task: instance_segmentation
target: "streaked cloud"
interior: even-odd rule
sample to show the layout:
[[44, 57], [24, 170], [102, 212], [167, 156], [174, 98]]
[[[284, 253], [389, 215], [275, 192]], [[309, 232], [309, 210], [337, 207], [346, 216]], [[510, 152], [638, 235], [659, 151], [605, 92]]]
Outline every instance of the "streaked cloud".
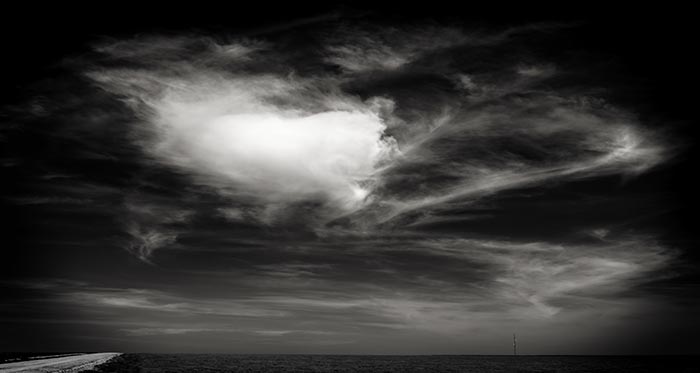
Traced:
[[394, 28], [374, 29], [350, 28], [342, 29], [333, 36], [328, 41], [326, 62], [340, 67], [347, 72], [354, 73], [394, 70], [400, 68], [427, 53], [464, 43], [469, 37], [457, 28], [447, 28], [432, 26], [411, 29], [402, 29]]

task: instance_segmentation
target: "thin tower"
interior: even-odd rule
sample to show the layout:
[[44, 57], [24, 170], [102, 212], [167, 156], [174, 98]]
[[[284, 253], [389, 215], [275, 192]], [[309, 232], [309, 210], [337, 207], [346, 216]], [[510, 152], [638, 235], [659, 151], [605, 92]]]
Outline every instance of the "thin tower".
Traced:
[[514, 332], [513, 337], [513, 355], [517, 355], [517, 342], [516, 335]]

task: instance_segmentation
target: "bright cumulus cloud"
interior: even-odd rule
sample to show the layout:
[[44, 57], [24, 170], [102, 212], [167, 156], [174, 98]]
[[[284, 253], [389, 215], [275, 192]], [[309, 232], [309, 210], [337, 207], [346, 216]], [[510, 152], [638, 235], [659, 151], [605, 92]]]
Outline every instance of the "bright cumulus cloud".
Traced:
[[369, 193], [370, 181], [376, 166], [391, 153], [392, 143], [382, 139], [384, 125], [375, 114], [367, 112], [329, 111], [308, 115], [286, 115], [278, 113], [245, 113], [224, 115], [193, 122], [184, 121], [179, 118], [167, 118], [164, 124], [165, 131], [158, 143], [158, 153], [195, 170], [202, 174], [221, 178], [244, 190], [270, 201], [285, 201], [321, 197], [344, 209], [352, 210], [358, 207]]
[[331, 218], [355, 211], [371, 200], [370, 195], [376, 185], [375, 176], [377, 169], [386, 164], [398, 150], [396, 141], [385, 133], [386, 126], [373, 99], [365, 101], [338, 91], [331, 95], [323, 91], [326, 81], [321, 78], [304, 79], [267, 74], [239, 74], [215, 72], [202, 68], [193, 70], [188, 65], [176, 76], [158, 71], [93, 71], [88, 75], [107, 90], [126, 97], [131, 107], [143, 121], [135, 127], [137, 141], [147, 153], [162, 163], [182, 169], [206, 185], [213, 186], [227, 196], [242, 196], [263, 206], [278, 210], [286, 205], [309, 202], [322, 205]]

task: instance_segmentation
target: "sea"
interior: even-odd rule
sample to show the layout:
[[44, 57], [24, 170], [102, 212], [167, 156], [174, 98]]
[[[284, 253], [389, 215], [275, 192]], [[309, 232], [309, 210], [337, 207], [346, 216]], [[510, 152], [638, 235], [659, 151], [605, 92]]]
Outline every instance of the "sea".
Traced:
[[700, 372], [700, 356], [491, 356], [457, 355], [406, 356], [384, 355], [238, 355], [216, 354], [164, 354], [126, 353], [94, 369], [99, 372], [352, 372], [605, 372]]

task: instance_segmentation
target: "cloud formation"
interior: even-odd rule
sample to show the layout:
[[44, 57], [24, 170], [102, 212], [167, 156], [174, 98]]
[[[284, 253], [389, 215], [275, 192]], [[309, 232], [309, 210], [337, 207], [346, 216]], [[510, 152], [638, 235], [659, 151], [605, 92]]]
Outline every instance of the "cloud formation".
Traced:
[[[185, 50], [182, 40], [155, 40], [162, 48], [154, 51], [146, 46], [151, 42], [121, 43], [99, 48], [111, 58], [149, 63], [148, 69], [125, 69], [92, 71], [87, 74], [106, 89], [124, 97], [143, 121], [135, 130], [145, 151], [159, 161], [189, 171], [202, 183], [211, 185], [225, 193], [253, 199], [271, 205], [318, 200], [342, 212], [353, 211], [362, 207], [374, 184], [373, 178], [377, 168], [388, 162], [397, 150], [395, 141], [384, 133], [386, 126], [370, 104], [344, 94], [325, 81], [331, 78], [296, 78], [262, 72], [225, 72], [213, 67], [200, 67], [200, 56], [189, 63], [179, 61], [170, 66], [171, 59]], [[247, 63], [242, 51], [253, 53], [243, 45], [225, 47], [213, 44], [205, 54], [214, 55], [223, 48], [240, 52], [233, 56], [228, 52], [223, 55], [235, 63]], [[329, 88], [334, 91], [327, 94], [322, 90]]]
[[[210, 186], [235, 199], [258, 205], [259, 222], [283, 221], [300, 204], [315, 203], [310, 220], [319, 225], [352, 213], [364, 225], [386, 222], [408, 212], [434, 209], [446, 203], [472, 200], [511, 189], [613, 174], [639, 174], [663, 161], [669, 153], [666, 145], [636, 122], [633, 116], [598, 99], [538, 88], [539, 83], [558, 74], [552, 63], [495, 66], [492, 71], [464, 74], [455, 63], [434, 61], [443, 51], [461, 46], [468, 52], [483, 45], [459, 30], [432, 27], [407, 30], [389, 29], [371, 33], [360, 29], [346, 29], [325, 40], [330, 55], [314, 62], [318, 67], [304, 69], [282, 51], [289, 49], [266, 41], [241, 40], [222, 44], [208, 37], [146, 38], [121, 41], [97, 47], [102, 59], [121, 62], [120, 68], [91, 68], [87, 75], [106, 91], [119, 95], [139, 119], [133, 127], [136, 140], [147, 154], [161, 162], [189, 173], [201, 184]], [[347, 89], [365, 80], [329, 73], [323, 63], [336, 64], [351, 72], [372, 70], [376, 80], [359, 95]], [[449, 75], [457, 76], [457, 86], [433, 96], [424, 92]], [[515, 35], [530, 29], [513, 29], [485, 44], [490, 46], [506, 42]], [[418, 99], [433, 100], [440, 110], [414, 102]], [[423, 70], [429, 67], [443, 69], [426, 78]], [[392, 75], [401, 70], [401, 87]], [[289, 65], [281, 69], [278, 60], [286, 61]], [[311, 56], [303, 63], [313, 66]], [[413, 75], [423, 79], [412, 84]], [[417, 187], [404, 188], [406, 181]]]
[[[64, 162], [42, 164], [41, 179], [11, 201], [20, 207], [49, 208], [71, 218], [54, 240], [82, 249], [76, 257], [91, 258], [116, 246], [102, 271], [115, 271], [113, 284], [94, 273], [80, 282], [46, 281], [19, 284], [30, 291], [52, 292], [51, 303], [87, 323], [110, 328], [118, 339], [197, 338], [226, 335], [257, 343], [324, 343], [328, 346], [351, 344], [361, 350], [381, 330], [385, 346], [410, 337], [458, 339], [465, 335], [484, 336], [491, 343], [501, 343], [493, 330], [521, 328], [546, 340], [581, 325], [600, 325], [580, 334], [606, 333], [606, 324], [631, 325], [662, 300], [648, 286], [666, 280], [679, 253], [629, 220], [650, 197], [642, 192], [621, 197], [614, 184], [643, 177], [675, 155], [668, 133], [641, 122], [632, 110], [616, 106], [599, 87], [576, 79], [575, 68], [529, 49], [524, 36], [535, 39], [557, 25], [539, 25], [478, 32], [452, 27], [354, 27], [332, 24], [312, 36], [265, 34], [258, 39], [193, 34], [144, 36], [98, 42], [91, 53], [66, 61], [67, 76], [60, 86], [77, 94], [49, 94], [31, 104], [28, 117], [57, 130], [45, 135], [62, 146]], [[85, 233], [94, 221], [102, 222], [102, 230]]]

